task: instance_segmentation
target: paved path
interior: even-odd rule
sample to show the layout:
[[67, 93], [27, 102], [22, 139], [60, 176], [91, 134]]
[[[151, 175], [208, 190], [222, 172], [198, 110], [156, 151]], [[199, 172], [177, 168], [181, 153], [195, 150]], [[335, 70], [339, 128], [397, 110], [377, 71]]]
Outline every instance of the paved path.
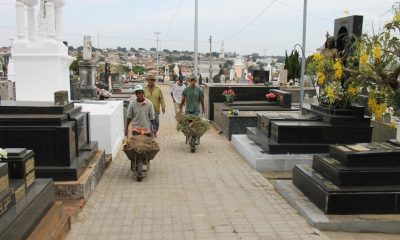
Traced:
[[152, 163], [150, 176], [137, 183], [129, 169], [129, 162], [123, 152], [119, 153], [105, 173], [86, 205], [73, 224], [67, 239], [93, 239], [97, 240], [108, 239], [248, 239], [345, 239], [400, 239], [397, 235], [333, 233], [321, 232], [310, 227], [304, 219], [275, 191], [270, 183], [244, 161], [224, 137], [213, 128], [201, 139], [201, 144], [193, 155], [185, 144], [183, 134], [176, 131], [176, 124], [173, 114], [173, 107], [168, 86], [162, 86], [167, 102], [167, 113], [161, 116], [161, 129], [156, 140], [160, 143], [161, 150]]

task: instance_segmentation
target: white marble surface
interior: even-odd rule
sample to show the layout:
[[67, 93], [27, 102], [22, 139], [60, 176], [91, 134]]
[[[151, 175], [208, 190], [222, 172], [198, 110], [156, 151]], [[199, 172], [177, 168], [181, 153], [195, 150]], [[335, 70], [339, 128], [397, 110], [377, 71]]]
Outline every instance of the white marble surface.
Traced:
[[111, 154], [114, 159], [118, 151], [121, 146], [122, 141], [124, 137], [124, 124], [123, 105], [123, 101], [96, 101], [88, 102], [90, 101], [82, 103], [74, 103], [78, 106], [82, 106], [82, 111], [86, 112], [90, 112], [90, 135], [92, 141], [98, 141], [99, 145], [99, 148], [105, 149], [106, 154]]

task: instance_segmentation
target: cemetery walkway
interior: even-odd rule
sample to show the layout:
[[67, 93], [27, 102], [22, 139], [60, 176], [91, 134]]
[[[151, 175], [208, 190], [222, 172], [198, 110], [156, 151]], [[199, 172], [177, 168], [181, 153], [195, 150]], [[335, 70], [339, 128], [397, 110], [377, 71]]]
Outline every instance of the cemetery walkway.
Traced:
[[252, 168], [234, 149], [223, 135], [219, 135], [215, 128], [211, 128], [201, 140], [201, 144], [194, 154], [190, 153], [183, 134], [176, 131], [176, 122], [173, 115], [173, 106], [169, 92], [170, 87], [163, 84], [162, 88], [167, 105], [166, 115], [161, 115], [161, 126], [157, 140], [160, 145], [161, 150], [152, 162], [150, 175], [141, 182], [137, 182], [129, 168], [130, 164], [122, 151], [118, 154], [104, 174], [100, 182], [79, 215], [73, 219], [72, 228], [67, 238], [71, 240], [90, 239], [100, 240], [105, 239], [243, 239], [303, 239], [400, 239], [397, 235], [321, 232], [311, 227], [274, 189], [270, 182]]

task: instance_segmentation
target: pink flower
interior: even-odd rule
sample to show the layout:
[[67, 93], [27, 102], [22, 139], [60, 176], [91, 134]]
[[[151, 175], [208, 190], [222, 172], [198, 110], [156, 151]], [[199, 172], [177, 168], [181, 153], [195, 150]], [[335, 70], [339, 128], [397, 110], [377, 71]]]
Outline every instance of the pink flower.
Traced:
[[268, 93], [267, 95], [266, 93], [266, 97], [269, 101], [273, 101], [277, 100], [277, 96], [278, 97], [276, 94], [272, 93]]

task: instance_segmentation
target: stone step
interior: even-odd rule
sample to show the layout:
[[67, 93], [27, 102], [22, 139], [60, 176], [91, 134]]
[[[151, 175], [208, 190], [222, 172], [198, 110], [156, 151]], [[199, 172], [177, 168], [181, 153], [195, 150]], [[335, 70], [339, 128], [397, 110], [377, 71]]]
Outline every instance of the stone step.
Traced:
[[61, 202], [55, 202], [34, 230], [27, 239], [30, 240], [48, 240], [65, 239], [68, 233], [71, 228], [71, 224], [69, 215], [64, 212]]
[[331, 157], [336, 159], [344, 165], [351, 167], [352, 166], [373, 166], [377, 167], [400, 166], [400, 146], [395, 144], [382, 142], [376, 142], [372, 143], [362, 143], [342, 145], [331, 145], [329, 150]]
[[323, 155], [318, 154], [313, 156], [313, 169], [315, 170], [323, 176], [331, 181], [338, 186], [375, 186], [400, 185], [400, 167], [349, 167], [342, 164], [338, 161], [327, 154]]
[[400, 186], [359, 186], [353, 187], [345, 186], [343, 187], [337, 186], [307, 165], [296, 165], [293, 170], [293, 184], [308, 197], [310, 201], [314, 203], [318, 207], [326, 214], [379, 214], [400, 213], [400, 201], [397, 200], [400, 198]]
[[29, 236], [53, 204], [55, 199], [53, 181], [50, 179], [37, 179], [35, 183], [27, 190], [25, 197], [21, 199], [18, 203], [11, 207], [8, 212], [3, 215], [1, 219], [0, 230], [0, 239], [10, 239], [14, 240], [25, 239]]
[[333, 126], [333, 125], [318, 121], [276, 121], [272, 122], [271, 131], [271, 138], [279, 143], [310, 143], [327, 144], [346, 143], [369, 142], [371, 141], [372, 133], [372, 127], [368, 126]]
[[322, 153], [327, 153], [329, 150], [329, 144], [321, 144], [315, 143], [311, 144], [297, 143], [278, 143], [272, 139], [268, 137], [257, 128], [247, 128], [247, 134], [248, 138], [255, 142], [259, 146], [266, 152], [270, 154], [284, 154], [288, 153], [299, 154]]

